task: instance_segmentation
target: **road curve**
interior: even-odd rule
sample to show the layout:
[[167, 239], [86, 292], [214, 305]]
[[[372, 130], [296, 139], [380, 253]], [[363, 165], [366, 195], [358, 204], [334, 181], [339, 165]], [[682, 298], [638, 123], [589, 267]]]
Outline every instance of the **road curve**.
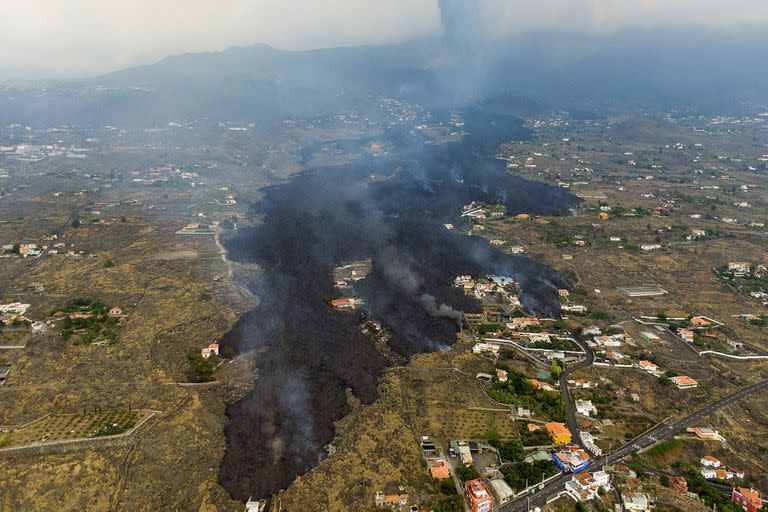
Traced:
[[[703, 418], [723, 407], [752, 394], [768, 389], [768, 378], [758, 383], [742, 388], [679, 420], [666, 420], [626, 445], [602, 459], [600, 464], [592, 463], [595, 468], [616, 463], [629, 454], [649, 447], [658, 442], [672, 437], [676, 433], [697, 423]], [[548, 482], [543, 488], [532, 495], [524, 494], [513, 501], [499, 508], [500, 512], [526, 512], [530, 502], [530, 507], [541, 507], [550, 499], [562, 491], [565, 483], [572, 476], [564, 474]]]

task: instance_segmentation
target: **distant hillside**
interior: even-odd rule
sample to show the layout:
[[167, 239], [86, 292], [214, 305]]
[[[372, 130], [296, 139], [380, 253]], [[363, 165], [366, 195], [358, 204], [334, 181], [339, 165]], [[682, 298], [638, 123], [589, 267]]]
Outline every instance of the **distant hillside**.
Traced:
[[746, 30], [737, 36], [690, 28], [589, 37], [540, 34], [490, 43], [479, 38], [466, 47], [454, 41], [426, 40], [396, 45], [340, 48], [298, 52], [282, 51], [263, 45], [235, 48], [219, 52], [186, 54], [166, 58], [154, 64], [127, 69], [94, 79], [48, 83], [45, 93], [36, 88], [0, 90], [0, 122], [106, 124], [148, 126], [204, 117], [219, 120], [247, 121], [306, 116], [349, 109], [364, 110], [374, 96], [392, 96], [433, 106], [461, 106], [486, 101], [513, 103], [518, 110], [531, 111], [562, 109], [590, 113], [641, 107], [654, 109], [689, 108], [701, 112], [732, 112], [768, 104], [768, 37], [761, 32]]

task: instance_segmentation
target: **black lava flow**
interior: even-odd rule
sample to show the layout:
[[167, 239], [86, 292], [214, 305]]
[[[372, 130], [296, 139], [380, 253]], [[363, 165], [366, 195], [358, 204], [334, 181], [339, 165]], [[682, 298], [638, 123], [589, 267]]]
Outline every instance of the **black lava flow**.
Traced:
[[[373, 269], [356, 287], [356, 293], [365, 300], [367, 314], [391, 330], [390, 348], [401, 356], [448, 348], [456, 337], [458, 311], [479, 311], [479, 304], [451, 286], [455, 275], [489, 273], [509, 276], [520, 282], [522, 300], [529, 310], [544, 314], [559, 314], [555, 290], [568, 284], [555, 271], [526, 257], [507, 255], [493, 248], [482, 238], [467, 236], [445, 228], [442, 224], [455, 221], [462, 206], [471, 201], [506, 203], [509, 213], [565, 214], [577, 205], [577, 199], [561, 188], [530, 182], [507, 174], [503, 163], [491, 157], [499, 140], [487, 137], [438, 146], [420, 143], [400, 144], [405, 137], [401, 133], [392, 139], [399, 147], [395, 157], [366, 158], [351, 165], [314, 169], [288, 182], [267, 189], [263, 198], [251, 208], [264, 219], [258, 226], [242, 229], [226, 243], [232, 260], [259, 264], [264, 273], [251, 286], [261, 305], [244, 316], [222, 342], [242, 352], [265, 347], [251, 393], [227, 408], [227, 449], [221, 464], [220, 481], [234, 498], [266, 497], [288, 486], [297, 475], [304, 474], [323, 460], [326, 445], [333, 440], [333, 423], [349, 412], [347, 388], [364, 404], [377, 398], [377, 379], [388, 363], [360, 328], [360, 314], [334, 311], [328, 302], [339, 295], [333, 288], [332, 268], [344, 262], [372, 257]], [[518, 123], [506, 123], [495, 137], [524, 137], [525, 133]]]

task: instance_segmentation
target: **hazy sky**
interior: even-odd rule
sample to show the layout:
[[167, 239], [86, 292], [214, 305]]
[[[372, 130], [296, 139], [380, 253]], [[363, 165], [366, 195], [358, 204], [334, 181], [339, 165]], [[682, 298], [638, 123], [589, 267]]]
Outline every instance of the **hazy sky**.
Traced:
[[[438, 34], [441, 30], [437, 0], [23, 0], [4, 10], [0, 20], [0, 78], [34, 76], [91, 74], [154, 61], [167, 55], [192, 51], [217, 50], [232, 46], [263, 42], [281, 48], [299, 49], [356, 44], [382, 43]], [[488, 31], [495, 33], [512, 33], [535, 29], [547, 29], [594, 32], [609, 32], [633, 25], [696, 24], [730, 29], [741, 24], [768, 24], [768, 0], [465, 0], [476, 5]]]

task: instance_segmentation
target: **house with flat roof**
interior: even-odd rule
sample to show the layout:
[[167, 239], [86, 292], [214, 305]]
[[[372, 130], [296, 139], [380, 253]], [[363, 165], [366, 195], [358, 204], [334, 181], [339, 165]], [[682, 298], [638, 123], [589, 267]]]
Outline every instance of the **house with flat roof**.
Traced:
[[690, 427], [686, 429], [686, 431], [695, 435], [700, 439], [707, 440], [724, 441], [724, 438], [715, 430], [710, 427]]
[[648, 511], [651, 507], [649, 497], [645, 493], [637, 492], [624, 492], [622, 495], [622, 499], [625, 509], [631, 511]]
[[576, 413], [588, 417], [597, 414], [597, 409], [590, 400], [585, 400], [577, 399], [575, 401]]
[[514, 499], [515, 493], [511, 487], [501, 478], [494, 478], [489, 480], [490, 488], [498, 506], [502, 506]]
[[575, 446], [566, 446], [553, 454], [553, 461], [560, 470], [567, 473], [576, 473], [581, 471], [588, 466], [590, 462], [588, 454], [583, 450]]
[[610, 488], [610, 475], [604, 471], [597, 471], [592, 473], [583, 473], [575, 474], [565, 485], [565, 490], [578, 501], [588, 501], [594, 499], [598, 496], [598, 492], [600, 488]]
[[490, 512], [493, 507], [494, 501], [492, 496], [483, 480], [478, 478], [478, 479], [467, 481], [464, 485], [464, 493], [466, 502], [471, 512]]

